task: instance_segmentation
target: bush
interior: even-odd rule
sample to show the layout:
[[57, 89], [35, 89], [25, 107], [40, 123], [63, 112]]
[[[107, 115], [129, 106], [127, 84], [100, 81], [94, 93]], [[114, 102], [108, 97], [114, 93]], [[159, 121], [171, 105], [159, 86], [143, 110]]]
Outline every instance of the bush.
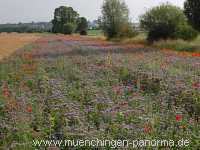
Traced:
[[[151, 41], [155, 41], [161, 39], [166, 39], [170, 38], [172, 39], [177, 38], [176, 35], [176, 31], [179, 29], [180, 25], [184, 25], [187, 24], [187, 20], [182, 10], [179, 8], [175, 6], [171, 5], [167, 3], [168, 4], [163, 4], [159, 6], [153, 8], [148, 11], [142, 16], [141, 15], [140, 21], [141, 25], [144, 29], [148, 31], [148, 40]], [[190, 27], [186, 28], [189, 29], [189, 28]]]
[[186, 25], [180, 25], [176, 32], [176, 35], [175, 36], [180, 39], [187, 40], [192, 40], [196, 38], [197, 38], [198, 34], [198, 33], [199, 32], [194, 29], [189, 25], [185, 24]]
[[68, 23], [64, 25], [63, 28], [63, 33], [66, 34], [71, 34], [75, 31], [76, 27], [76, 25], [71, 23]]

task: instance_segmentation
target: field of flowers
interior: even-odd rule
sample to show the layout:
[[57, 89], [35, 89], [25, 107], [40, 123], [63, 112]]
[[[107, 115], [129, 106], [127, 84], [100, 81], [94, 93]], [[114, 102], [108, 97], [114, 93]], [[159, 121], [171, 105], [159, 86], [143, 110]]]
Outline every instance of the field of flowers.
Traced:
[[[32, 139], [127, 139], [131, 140], [136, 139], [167, 139], [178, 140], [183, 138], [190, 140], [190, 146], [181, 148], [175, 147], [161, 147], [152, 149], [177, 149], [198, 150], [200, 147], [200, 58], [187, 53], [174, 52], [169, 50], [159, 50], [138, 45], [130, 45], [108, 42], [97, 38], [73, 36], [51, 35], [43, 36], [34, 42], [20, 49], [13, 55], [0, 63], [0, 149], [23, 150], [30, 150], [35, 149], [44, 150], [44, 147], [34, 147], [32, 143]], [[80, 147], [80, 150], [85, 149], [93, 149]], [[66, 149], [66, 147], [60, 147], [60, 149]]]

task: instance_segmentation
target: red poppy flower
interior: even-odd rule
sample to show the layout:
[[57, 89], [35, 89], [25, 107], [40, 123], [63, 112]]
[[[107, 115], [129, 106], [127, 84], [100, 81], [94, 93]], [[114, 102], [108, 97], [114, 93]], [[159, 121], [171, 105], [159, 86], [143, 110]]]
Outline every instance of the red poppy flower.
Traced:
[[200, 53], [195, 53], [191, 55], [194, 57], [200, 57]]
[[10, 92], [7, 85], [4, 85], [3, 88], [3, 96], [5, 97], [9, 97], [10, 96]]
[[32, 113], [32, 105], [28, 105], [26, 109], [26, 110], [28, 113]]
[[177, 114], [176, 117], [176, 121], [179, 122], [183, 119], [183, 116], [179, 114]]
[[153, 130], [152, 129], [151, 125], [147, 124], [145, 124], [144, 127], [144, 131], [145, 133], [149, 133]]

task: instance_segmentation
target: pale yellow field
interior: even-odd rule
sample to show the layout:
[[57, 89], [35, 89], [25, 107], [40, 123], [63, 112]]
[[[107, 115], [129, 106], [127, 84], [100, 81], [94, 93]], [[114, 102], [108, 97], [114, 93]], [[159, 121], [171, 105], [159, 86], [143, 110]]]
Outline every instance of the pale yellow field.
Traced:
[[12, 33], [6, 34], [8, 33], [0, 33], [0, 61], [3, 57], [4, 58], [9, 56], [18, 49], [32, 42], [33, 42], [39, 38], [41, 37], [37, 34], [24, 34]]

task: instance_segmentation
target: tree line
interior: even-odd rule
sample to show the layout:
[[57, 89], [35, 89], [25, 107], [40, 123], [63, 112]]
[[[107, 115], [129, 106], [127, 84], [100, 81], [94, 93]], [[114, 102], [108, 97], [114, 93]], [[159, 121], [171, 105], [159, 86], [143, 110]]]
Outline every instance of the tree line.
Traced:
[[52, 28], [52, 23], [50, 22], [39, 22], [37, 23], [34, 22], [30, 23], [26, 23], [10, 24], [1, 24], [0, 27], [0, 32], [5, 32], [9, 33], [11, 32], [26, 33], [32, 33], [39, 32], [37, 33], [47, 32], [51, 32]]
[[[186, 0], [184, 4], [184, 11], [180, 8], [169, 3], [164, 3], [158, 6], [154, 7], [150, 9], [144, 14], [140, 18], [140, 27], [144, 29], [148, 34], [147, 40], [151, 42], [161, 39], [176, 39], [191, 40], [197, 37], [200, 30], [200, 0]], [[101, 26], [105, 34], [108, 38], [119, 37], [131, 37], [137, 35], [137, 34], [133, 25], [130, 21], [129, 16], [129, 11], [127, 6], [124, 0], [105, 0], [102, 7]]]
[[[154, 7], [150, 9], [144, 14], [140, 18], [140, 27], [145, 30], [148, 34], [147, 40], [151, 42], [161, 39], [176, 39], [191, 40], [197, 37], [200, 30], [200, 0], [186, 0], [184, 4], [184, 11], [180, 8], [169, 3], [164, 3], [158, 6]], [[134, 26], [134, 22], [131, 22], [130, 17], [129, 10], [124, 0], [104, 0], [102, 7], [102, 15], [98, 18], [98, 22], [101, 28], [108, 39], [113, 38], [133, 37], [137, 35], [137, 32]], [[80, 18], [78, 12], [74, 11], [72, 7], [61, 6], [55, 10], [53, 24], [53, 32], [58, 33], [71, 34], [75, 32], [78, 32], [83, 35], [87, 34], [87, 30], [88, 26], [86, 18], [82, 17]]]
[[[169, 3], [164, 3], [158, 6], [154, 7], [150, 9], [144, 14], [140, 18], [140, 27], [146, 31], [148, 35], [147, 40], [151, 42], [162, 39], [176, 39], [191, 40], [197, 37], [199, 33], [200, 29], [200, 0], [186, 0], [184, 4], [184, 9], [182, 9]], [[98, 19], [99, 28], [103, 31], [105, 35], [108, 39], [113, 38], [133, 37], [137, 35], [137, 30], [130, 18], [129, 10], [124, 0], [104, 0], [102, 7], [102, 15]], [[0, 32], [44, 32], [49, 31], [55, 33], [70, 34], [74, 33], [78, 33], [81, 35], [87, 35], [88, 25], [88, 20], [84, 17], [80, 17], [79, 13], [71, 7], [65, 6], [61, 6], [55, 9], [54, 13], [54, 17], [52, 21], [52, 28], [46, 28], [48, 27], [42, 28], [38, 27], [33, 29], [30, 25], [20, 25], [12, 27], [7, 25], [2, 27], [0, 25]]]

